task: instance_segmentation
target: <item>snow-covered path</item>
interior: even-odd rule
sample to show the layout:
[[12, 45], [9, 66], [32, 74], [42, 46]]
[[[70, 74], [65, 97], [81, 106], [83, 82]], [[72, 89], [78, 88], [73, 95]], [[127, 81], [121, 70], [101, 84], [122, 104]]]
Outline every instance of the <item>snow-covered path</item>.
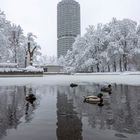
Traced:
[[41, 85], [67, 85], [72, 82], [79, 83], [92, 82], [105, 84], [108, 83], [126, 84], [131, 85], [140, 85], [140, 75], [127, 75], [123, 74], [119, 75], [99, 75], [81, 74], [83, 75], [78, 74], [76, 75], [48, 75], [41, 77], [22, 77], [0, 78], [0, 86], [20, 85], [34, 85], [32, 86]]

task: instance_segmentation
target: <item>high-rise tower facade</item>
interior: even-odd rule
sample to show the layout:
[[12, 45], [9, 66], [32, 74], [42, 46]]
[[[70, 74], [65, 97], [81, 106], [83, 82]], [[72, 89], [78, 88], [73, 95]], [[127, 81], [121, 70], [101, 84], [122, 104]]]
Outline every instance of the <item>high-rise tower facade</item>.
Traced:
[[62, 1], [58, 3], [57, 8], [57, 57], [59, 58], [61, 55], [64, 56], [66, 55], [67, 51], [72, 49], [72, 44], [74, 43], [75, 39], [75, 38], [81, 31], [80, 32], [81, 27], [80, 26], [80, 4], [74, 0], [62, 0]]

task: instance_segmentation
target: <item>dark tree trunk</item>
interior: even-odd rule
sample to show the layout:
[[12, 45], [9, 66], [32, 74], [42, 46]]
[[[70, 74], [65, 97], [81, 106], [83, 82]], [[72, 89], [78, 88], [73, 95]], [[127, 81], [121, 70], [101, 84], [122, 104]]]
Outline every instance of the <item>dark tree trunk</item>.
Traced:
[[32, 50], [31, 52], [30, 42], [28, 42], [28, 47], [29, 57], [30, 65], [33, 65], [33, 55], [36, 48], [36, 45]]
[[120, 70], [122, 73], [122, 61], [120, 57], [119, 64]]
[[17, 63], [17, 50], [15, 45], [15, 63]]
[[110, 67], [108, 63], [108, 72], [110, 72]]
[[116, 72], [116, 61], [114, 61], [113, 66], [114, 72]]
[[123, 63], [124, 71], [127, 71], [127, 58], [125, 54], [123, 54]]
[[[127, 70], [127, 57], [125, 53], [123, 55], [123, 67], [126, 72]], [[125, 48], [127, 48], [127, 42], [125, 40], [124, 45], [124, 53], [125, 51], [126, 53]]]
[[27, 66], [27, 58], [28, 52], [26, 50], [25, 59], [25, 69]]
[[91, 66], [91, 72], [94, 72], [94, 68], [95, 67]]
[[101, 71], [100, 70], [99, 67], [99, 63], [97, 63], [97, 72]]

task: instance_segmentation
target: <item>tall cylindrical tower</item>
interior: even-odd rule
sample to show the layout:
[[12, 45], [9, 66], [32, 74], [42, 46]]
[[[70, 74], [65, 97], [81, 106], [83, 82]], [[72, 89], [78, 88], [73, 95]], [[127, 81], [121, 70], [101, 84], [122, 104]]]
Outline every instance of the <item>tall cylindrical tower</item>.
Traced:
[[64, 56], [66, 55], [67, 51], [72, 49], [72, 44], [74, 43], [75, 39], [76, 36], [81, 33], [80, 28], [80, 7], [79, 3], [73, 0], [62, 0], [62, 1], [58, 3], [57, 8], [57, 57], [59, 58], [61, 55]]

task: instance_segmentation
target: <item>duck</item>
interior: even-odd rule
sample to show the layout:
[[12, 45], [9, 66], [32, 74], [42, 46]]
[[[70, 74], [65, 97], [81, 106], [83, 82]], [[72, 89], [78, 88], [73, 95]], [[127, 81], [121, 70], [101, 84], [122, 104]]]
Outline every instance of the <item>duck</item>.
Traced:
[[35, 95], [33, 94], [28, 94], [25, 98], [25, 100], [31, 103], [33, 103], [36, 99]]
[[103, 87], [102, 86], [101, 91], [111, 93], [112, 91], [112, 87], [109, 83], [108, 87]]
[[79, 84], [72, 83], [71, 82], [70, 87], [77, 87], [78, 85]]
[[97, 105], [102, 106], [103, 104], [103, 97], [102, 99], [103, 94], [101, 93], [100, 93], [96, 96], [92, 95], [88, 96], [85, 97], [84, 95], [84, 102], [95, 104], [99, 104]]

